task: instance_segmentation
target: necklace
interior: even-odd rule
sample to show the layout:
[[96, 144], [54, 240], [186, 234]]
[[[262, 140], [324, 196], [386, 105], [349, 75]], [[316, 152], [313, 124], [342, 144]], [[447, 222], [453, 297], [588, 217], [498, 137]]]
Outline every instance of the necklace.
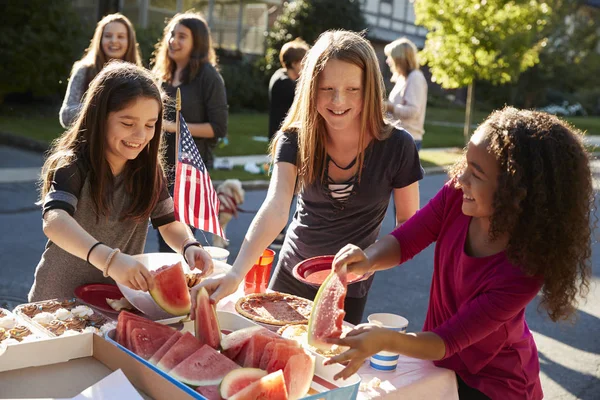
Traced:
[[338, 168], [345, 171], [351, 169], [356, 163], [357, 159], [356, 156], [353, 160], [348, 166], [344, 167], [343, 167], [339, 165], [328, 155], [327, 156], [328, 160], [330, 161]]

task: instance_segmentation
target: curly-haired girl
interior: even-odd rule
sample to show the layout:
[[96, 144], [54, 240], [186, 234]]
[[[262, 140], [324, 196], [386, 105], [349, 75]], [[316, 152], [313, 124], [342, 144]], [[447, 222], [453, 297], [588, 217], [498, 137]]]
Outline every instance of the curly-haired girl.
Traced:
[[519, 110], [509, 107], [491, 114], [471, 138], [465, 157], [451, 172], [451, 179], [429, 203], [410, 220], [364, 251], [349, 244], [337, 254], [334, 265], [337, 270], [346, 263], [348, 271], [361, 274], [390, 268], [411, 258], [432, 243], [436, 242], [434, 268], [429, 306], [422, 333], [405, 334], [370, 326], [357, 329], [344, 338], [330, 341], [352, 348], [328, 362], [351, 361], [338, 377], [347, 377], [358, 369], [366, 357], [384, 350], [422, 359], [434, 360], [435, 364], [456, 371], [459, 385], [459, 397], [479, 398], [542, 399], [537, 350], [524, 316], [527, 304], [541, 291], [542, 303], [552, 320], [568, 319], [574, 313], [577, 293], [587, 294], [590, 273], [591, 245], [590, 217], [594, 199], [588, 156], [577, 131], [554, 116], [539, 112]]

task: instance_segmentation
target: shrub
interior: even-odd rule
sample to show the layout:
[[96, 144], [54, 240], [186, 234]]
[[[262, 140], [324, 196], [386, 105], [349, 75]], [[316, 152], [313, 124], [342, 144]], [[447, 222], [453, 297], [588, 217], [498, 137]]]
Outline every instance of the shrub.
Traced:
[[267, 111], [268, 107], [268, 82], [265, 77], [250, 61], [242, 60], [234, 63], [220, 64], [220, 71], [225, 83], [227, 94], [228, 103], [230, 108], [230, 112], [237, 112], [247, 110]]

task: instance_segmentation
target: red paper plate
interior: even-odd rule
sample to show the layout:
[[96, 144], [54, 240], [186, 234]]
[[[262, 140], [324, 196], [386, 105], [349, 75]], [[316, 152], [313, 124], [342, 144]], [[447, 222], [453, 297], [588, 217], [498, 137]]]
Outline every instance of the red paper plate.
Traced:
[[111, 308], [106, 301], [107, 298], [119, 300], [124, 296], [116, 285], [104, 284], [86, 284], [75, 289], [74, 293], [76, 298], [80, 301], [103, 312], [108, 313], [118, 314], [118, 312]]
[[[307, 259], [297, 264], [292, 271], [294, 277], [305, 284], [318, 288], [329, 274], [331, 270], [334, 257], [333, 255], [328, 255], [324, 256], [319, 256]], [[348, 284], [357, 282], [366, 278], [366, 276], [360, 276], [350, 273], [348, 276]]]

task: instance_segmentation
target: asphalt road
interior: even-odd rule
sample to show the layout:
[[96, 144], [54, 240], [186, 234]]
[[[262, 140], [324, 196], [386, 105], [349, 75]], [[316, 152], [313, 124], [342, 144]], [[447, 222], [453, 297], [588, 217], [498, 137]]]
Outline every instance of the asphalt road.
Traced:
[[[578, 321], [573, 325], [562, 323], [552, 323], [542, 312], [537, 310], [538, 302], [534, 301], [527, 310], [527, 320], [537, 342], [541, 366], [541, 376], [545, 397], [549, 399], [600, 399], [600, 288], [600, 246], [595, 238], [593, 260], [593, 279], [587, 301], [581, 303], [578, 309]], [[34, 271], [46, 242], [41, 226], [40, 212], [34, 204], [38, 196], [36, 183], [26, 177], [42, 165], [42, 155], [0, 146], [0, 305], [11, 307], [26, 301], [26, 295], [32, 283]], [[409, 330], [420, 330], [426, 313], [433, 265], [433, 246], [430, 246], [411, 261], [400, 267], [377, 274], [369, 296], [365, 316], [375, 312], [391, 312], [400, 314], [409, 319]], [[240, 214], [239, 218], [232, 221], [228, 227], [228, 234], [231, 240], [229, 263], [233, 261], [252, 218], [253, 214]], [[421, 184], [421, 201], [424, 205], [439, 189], [445, 181], [445, 175], [425, 176]], [[247, 192], [244, 207], [249, 210], [258, 210], [267, 192], [263, 190]], [[157, 252], [156, 233], [150, 228], [145, 252]], [[381, 231], [384, 235], [393, 228], [392, 214], [389, 209]], [[600, 160], [593, 163], [596, 192], [600, 187]], [[205, 241], [201, 234], [196, 234], [200, 240]]]

